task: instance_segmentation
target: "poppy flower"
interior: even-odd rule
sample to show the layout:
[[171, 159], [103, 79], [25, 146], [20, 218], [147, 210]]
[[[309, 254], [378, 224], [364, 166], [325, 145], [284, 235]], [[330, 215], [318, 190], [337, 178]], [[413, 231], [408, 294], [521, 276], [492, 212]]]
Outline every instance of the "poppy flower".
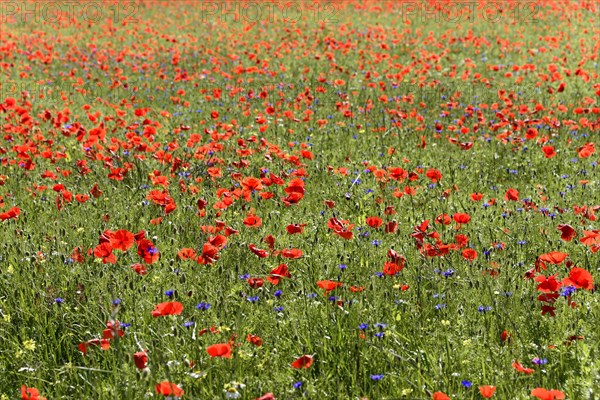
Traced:
[[292, 259], [296, 259], [301, 258], [303, 254], [302, 250], [298, 249], [285, 249], [281, 251], [281, 256], [284, 258]]
[[248, 247], [252, 252], [260, 258], [265, 258], [269, 256], [269, 253], [265, 250], [257, 248], [254, 244], [249, 244]]
[[383, 274], [391, 276], [395, 275], [402, 271], [404, 268], [404, 260], [402, 260], [400, 265], [396, 263], [389, 261], [384, 263], [383, 270], [382, 269]]
[[491, 386], [488, 385], [484, 386], [480, 386], [479, 389], [481, 395], [485, 398], [491, 398], [495, 392], [496, 388], [495, 386]]
[[164, 302], [154, 306], [154, 309], [151, 313], [153, 317], [165, 316], [170, 315], [180, 315], [183, 310], [183, 305], [179, 302]]
[[147, 274], [148, 273], [147, 268], [143, 265], [139, 263], [138, 263], [131, 265], [131, 267], [135, 273], [142, 276]]
[[468, 224], [471, 218], [469, 215], [470, 214], [462, 213], [455, 213], [453, 216], [453, 220], [458, 223], [461, 224]]
[[442, 175], [440, 171], [436, 169], [432, 168], [428, 170], [427, 169], [426, 175], [427, 179], [428, 177], [432, 183], [436, 183], [442, 179]]
[[559, 224], [557, 228], [557, 229], [561, 231], [561, 239], [564, 241], [570, 241], [576, 237], [577, 237], [577, 233], [573, 227], [567, 224]]
[[108, 350], [110, 347], [110, 340], [108, 339], [91, 339], [78, 345], [78, 349], [85, 355], [86, 354], [89, 347], [101, 347], [102, 350]]
[[259, 288], [263, 286], [264, 282], [265, 281], [261, 278], [249, 278], [247, 281], [251, 288]]
[[383, 223], [383, 221], [380, 217], [372, 216], [373, 217], [368, 217], [366, 220], [367, 225], [375, 229], [379, 228]]
[[173, 396], [178, 398], [183, 396], [185, 391], [175, 384], [168, 381], [159, 382], [155, 387], [156, 392], [165, 396]]
[[545, 156], [545, 158], [551, 158], [555, 156], [557, 154], [554, 147], [552, 146], [544, 146], [543, 145], [542, 150]]
[[569, 272], [569, 277], [562, 280], [562, 284], [565, 286], [573, 286], [579, 289], [593, 290], [594, 286], [594, 281], [592, 276], [589, 271], [578, 267], [573, 267]]
[[451, 400], [451, 398], [449, 396], [442, 392], [438, 391], [439, 392], [434, 392], [433, 395], [432, 400]]
[[434, 221], [436, 222], [434, 223], [440, 224], [447, 225], [451, 223], [451, 219], [450, 216], [444, 213], [437, 216]]
[[308, 369], [313, 364], [314, 360], [313, 356], [311, 355], [303, 355], [295, 360], [295, 361], [291, 363], [291, 367], [295, 369]]
[[27, 386], [23, 385], [21, 387], [21, 399], [24, 400], [46, 400], [46, 398], [40, 396], [38, 389], [34, 388], [28, 388]]
[[296, 234], [303, 233], [304, 231], [304, 226], [305, 228], [306, 224], [289, 224], [286, 228], [287, 233], [290, 234]]
[[105, 264], [110, 263], [115, 264], [117, 260], [115, 255], [112, 252], [113, 249], [110, 243], [105, 242], [95, 247], [93, 252], [95, 257], [102, 259], [102, 263]]
[[250, 214], [245, 218], [243, 222], [245, 226], [256, 228], [260, 227], [262, 224], [262, 219], [256, 215]]
[[467, 260], [469, 261], [473, 261], [477, 259], [478, 256], [477, 251], [471, 248], [467, 248], [462, 251], [462, 257]]
[[145, 351], [139, 351], [141, 352], [137, 352], [133, 355], [135, 366], [139, 369], [144, 369], [147, 367], [148, 359], [147, 353]]
[[256, 399], [257, 400], [275, 400], [273, 393], [269, 392]]
[[226, 343], [222, 344], [215, 344], [207, 347], [206, 351], [212, 358], [216, 357], [231, 358], [232, 356], [231, 346], [230, 343]]
[[150, 240], [146, 239], [143, 239], [137, 242], [137, 252], [138, 254], [146, 264], [151, 264], [155, 262], [160, 258], [160, 254], [158, 250]]
[[178, 258], [182, 260], [194, 259], [198, 256], [197, 255], [195, 250], [191, 248], [181, 248], [177, 254]]
[[542, 388], [536, 388], [531, 392], [531, 396], [537, 397], [540, 400], [563, 400], [565, 399], [565, 395], [562, 391], [556, 390], [555, 389], [549, 390]]
[[539, 257], [540, 260], [545, 263], [548, 263], [556, 265], [561, 264], [568, 256], [568, 254], [556, 251], [552, 251], [554, 252], [547, 253], [540, 256]]
[[552, 275], [548, 277], [542, 275], [538, 275], [534, 280], [541, 283], [537, 287], [538, 291], [546, 293], [556, 292], [561, 288], [562, 284], [561, 282], [556, 280], [556, 275]]
[[515, 201], [519, 201], [519, 194], [518, 190], [511, 188], [506, 191], [504, 199], [508, 201], [508, 200]]
[[512, 367], [517, 371], [525, 374], [526, 375], [530, 375], [534, 373], [536, 371], [533, 369], [524, 367], [524, 366], [517, 361], [515, 361], [512, 363]]
[[263, 342], [261, 338], [259, 336], [252, 334], [248, 334], [246, 338], [246, 341], [258, 347], [262, 346]]
[[133, 245], [134, 241], [134, 237], [132, 233], [126, 230], [119, 230], [111, 234], [110, 239], [110, 244], [114, 250], [115, 249], [125, 251], [126, 251]]
[[8, 219], [17, 219], [21, 212], [19, 207], [12, 207], [12, 208], [7, 211], [8, 212], [0, 213], [0, 221], [4, 221]]
[[343, 285], [341, 282], [337, 282], [329, 280], [322, 280], [317, 282], [317, 286], [325, 290], [325, 295], [326, 295], [331, 291]]
[[280, 265], [272, 270], [271, 271], [269, 275], [266, 279], [274, 285], [278, 285], [278, 282], [279, 284], [281, 278], [291, 278], [291, 274], [289, 272], [288, 266], [285, 264], [280, 264]]
[[211, 264], [215, 262], [219, 259], [218, 248], [210, 243], [205, 243], [203, 246], [203, 250], [202, 254], [198, 257], [196, 261], [202, 265]]

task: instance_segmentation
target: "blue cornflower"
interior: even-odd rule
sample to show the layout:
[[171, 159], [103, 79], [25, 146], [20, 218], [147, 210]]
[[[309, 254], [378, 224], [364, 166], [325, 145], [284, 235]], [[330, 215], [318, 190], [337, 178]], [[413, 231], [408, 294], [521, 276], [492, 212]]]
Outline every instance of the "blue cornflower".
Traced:
[[444, 270], [443, 275], [444, 277], [448, 278], [452, 276], [454, 274], [455, 270], [451, 269], [449, 269], [445, 271]]
[[117, 298], [118, 299], [113, 300], [113, 305], [116, 306], [120, 304], [121, 303], [121, 299]]
[[259, 296], [251, 296], [247, 298], [248, 301], [254, 304], [255, 303], [259, 300]]
[[184, 322], [183, 326], [187, 328], [191, 327], [195, 325], [195, 322], [191, 321], [188, 321]]
[[168, 297], [173, 297], [174, 293], [174, 290], [166, 290], [164, 294]]
[[541, 358], [535, 357], [532, 359], [532, 363], [536, 365], [543, 365], [548, 363], [548, 360], [544, 358]]
[[209, 303], [205, 302], [200, 302], [196, 307], [196, 309], [201, 310], [207, 310], [212, 306]]
[[274, 308], [274, 311], [278, 312], [282, 312], [283, 311], [283, 307], [282, 306], [278, 306]]
[[438, 310], [446, 308], [446, 304], [445, 303], [443, 304], [437, 304], [435, 307], [436, 310]]
[[303, 382], [299, 381], [300, 382], [295, 382], [293, 385], [293, 386], [295, 389], [299, 389], [301, 386], [302, 388]]
[[369, 325], [365, 323], [361, 323], [359, 326], [360, 331], [361, 330], [365, 330], [367, 329]]
[[370, 375], [370, 378], [374, 381], [378, 381], [384, 378], [384, 374], [377, 374], [373, 375], [374, 374]]
[[63, 303], [64, 301], [64, 299], [59, 297], [60, 298], [56, 298], [54, 301], [55, 303], [59, 305]]
[[467, 380], [463, 380], [461, 383], [462, 386], [466, 388], [470, 388], [472, 386], [472, 382], [471, 382]]
[[567, 286], [563, 288], [561, 292], [561, 296], [567, 297], [570, 296], [576, 292], [576, 288], [573, 286]]
[[274, 294], [274, 296], [279, 298], [282, 294], [282, 291], [281, 290], [277, 290]]

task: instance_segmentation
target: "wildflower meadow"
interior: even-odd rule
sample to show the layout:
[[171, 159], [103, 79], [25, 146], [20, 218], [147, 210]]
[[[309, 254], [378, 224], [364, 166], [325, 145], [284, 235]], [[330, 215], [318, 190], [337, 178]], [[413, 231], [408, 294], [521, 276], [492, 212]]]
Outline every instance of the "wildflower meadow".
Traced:
[[600, 4], [594, 0], [457, 0], [89, 1], [1, 0], [0, 17], [0, 400], [115, 399], [217, 399], [600, 400], [600, 221], [600, 170], [596, 145], [600, 131]]

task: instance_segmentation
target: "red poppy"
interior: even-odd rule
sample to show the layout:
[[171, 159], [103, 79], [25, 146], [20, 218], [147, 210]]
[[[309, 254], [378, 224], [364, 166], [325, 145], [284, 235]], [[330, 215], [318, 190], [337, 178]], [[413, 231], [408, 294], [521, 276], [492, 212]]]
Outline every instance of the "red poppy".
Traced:
[[165, 396], [183, 397], [185, 391], [175, 384], [168, 381], [159, 382], [155, 387], [156, 392]]
[[105, 242], [100, 244], [94, 248], [94, 256], [102, 259], [102, 263], [104, 264], [108, 263], [115, 264], [117, 260], [115, 255], [112, 252], [112, 247], [109, 242]]
[[306, 224], [291, 224], [286, 227], [286, 232], [287, 230], [288, 234], [299, 234], [304, 232], [304, 226], [305, 228]]
[[552, 251], [554, 252], [547, 253], [540, 256], [539, 257], [540, 260], [545, 263], [548, 263], [557, 265], [562, 263], [568, 256], [568, 254], [556, 251]]
[[326, 295], [331, 291], [343, 285], [341, 282], [337, 282], [329, 280], [322, 280], [317, 282], [317, 286], [325, 290], [325, 295]]
[[493, 386], [486, 385], [484, 386], [480, 386], [479, 389], [481, 395], [485, 398], [491, 398], [495, 392], [496, 388], [497, 387]]
[[288, 266], [285, 264], [280, 264], [280, 265], [272, 270], [271, 270], [270, 274], [266, 279], [274, 285], [278, 285], [278, 282], [279, 284], [281, 278], [291, 278], [291, 274], [289, 273]]
[[264, 280], [261, 278], [249, 278], [247, 281], [251, 288], [259, 288], [263, 286], [264, 284]]
[[269, 253], [265, 250], [257, 248], [254, 244], [249, 244], [248, 247], [250, 250], [260, 258], [265, 258], [269, 256]]
[[397, 274], [403, 270], [404, 266], [404, 260], [402, 260], [400, 265], [390, 261], [384, 263], [383, 270], [382, 272], [386, 275], [392, 276]]
[[273, 393], [269, 392], [256, 399], [257, 400], [275, 400]]
[[396, 232], [398, 228], [398, 223], [395, 221], [389, 221], [391, 222], [387, 222], [385, 226], [385, 233], [392, 234]]
[[558, 291], [562, 287], [562, 283], [556, 280], [556, 275], [552, 275], [548, 277], [542, 275], [538, 275], [534, 280], [541, 283], [537, 286], [537, 290], [544, 293], [550, 293]]
[[197, 257], [197, 262], [204, 265], [213, 263], [217, 261], [219, 257], [218, 251], [217, 247], [209, 243], [205, 243], [203, 246], [203, 251], [201, 255]]
[[462, 251], [462, 257], [467, 260], [469, 261], [473, 261], [477, 259], [478, 255], [478, 254], [475, 249], [469, 248], [467, 248]]
[[141, 352], [137, 352], [133, 355], [135, 366], [139, 369], [144, 369], [147, 367], [148, 359], [147, 353], [145, 351], [139, 351]]
[[21, 389], [21, 399], [24, 400], [46, 400], [46, 398], [40, 396], [38, 389], [34, 388], [29, 388], [22, 384]]
[[427, 169], [426, 175], [427, 179], [428, 177], [432, 183], [436, 183], [442, 179], [442, 175], [440, 171], [436, 169], [432, 168], [428, 170]]
[[531, 396], [537, 397], [540, 400], [563, 400], [565, 399], [565, 395], [562, 391], [556, 390], [555, 389], [549, 390], [542, 388], [536, 388], [531, 392]]
[[285, 249], [281, 251], [281, 256], [284, 258], [292, 259], [296, 259], [301, 258], [303, 254], [302, 250], [298, 249]]
[[380, 217], [372, 216], [373, 217], [368, 217], [366, 220], [367, 225], [375, 229], [379, 228], [383, 223], [383, 221]]
[[182, 259], [180, 260], [195, 259], [197, 256], [196, 252], [194, 249], [190, 248], [181, 248], [177, 254], [178, 258]]
[[554, 147], [547, 145], [549, 146], [544, 146], [543, 145], [542, 150], [545, 156], [545, 158], [551, 158], [555, 156], [557, 154]]
[[8, 212], [0, 213], [0, 221], [4, 221], [8, 219], [17, 219], [21, 212], [19, 207], [12, 207], [12, 208], [7, 211]]
[[504, 199], [508, 201], [509, 200], [515, 201], [519, 201], [519, 192], [515, 189], [511, 188], [506, 191]]
[[250, 214], [245, 218], [243, 222], [245, 226], [257, 228], [261, 226], [262, 224], [262, 219], [256, 215]]
[[291, 363], [291, 367], [295, 369], [306, 369], [310, 367], [313, 363], [314, 359], [312, 355], [303, 355], [295, 360], [295, 361]]
[[206, 351], [212, 358], [216, 357], [231, 358], [232, 356], [231, 345], [228, 343], [225, 343], [221, 344], [215, 344], [207, 347]]
[[126, 251], [133, 245], [134, 241], [134, 237], [132, 233], [126, 230], [119, 230], [115, 232], [110, 236], [110, 244], [113, 249], [117, 249], [119, 250]]
[[135, 263], [137, 264], [133, 264], [131, 267], [135, 273], [139, 274], [137, 275], [142, 275], [142, 276], [147, 274], [147, 268], [143, 265], [139, 263]]
[[118, 335], [119, 337], [123, 337], [125, 333], [121, 329], [117, 328], [119, 327], [119, 322], [117, 321], [114, 323], [110, 321], [107, 321], [106, 326], [107, 327], [103, 332], [103, 338], [106, 339], [111, 339], [115, 337], [115, 335]]
[[170, 315], [180, 315], [183, 310], [183, 305], [179, 302], [164, 302], [154, 306], [154, 309], [151, 313], [153, 317], [165, 316]]
[[524, 366], [517, 361], [515, 361], [512, 363], [512, 367], [517, 371], [525, 374], [526, 375], [530, 375], [534, 373], [536, 371], [533, 369], [524, 367]]
[[470, 214], [462, 213], [455, 213], [453, 216], [454, 221], [460, 224], [465, 224], [469, 223], [470, 219], [471, 219], [469, 215]]
[[483, 194], [481, 193], [472, 193], [470, 196], [470, 198], [474, 201], [478, 201], [482, 200], [483, 196]]
[[261, 338], [259, 336], [252, 334], [248, 334], [246, 338], [246, 341], [258, 347], [262, 346], [263, 342]]
[[577, 237], [577, 233], [573, 227], [567, 224], [560, 224], [557, 229], [561, 231], [561, 239], [565, 241], [570, 241], [576, 237]]
[[146, 239], [143, 239], [137, 242], [137, 253], [143, 260], [147, 264], [151, 264], [155, 262], [160, 258], [160, 254], [158, 250], [150, 240]]
[[451, 219], [450, 216], [444, 213], [437, 216], [434, 221], [439, 224], [447, 225], [451, 223]]
[[89, 347], [101, 347], [102, 350], [108, 350], [110, 347], [110, 340], [108, 339], [91, 339], [86, 342], [80, 343], [78, 346], [79, 350], [85, 355], [86, 354]]
[[451, 398], [447, 395], [445, 393], [441, 392], [437, 391], [439, 392], [434, 392], [433, 395], [432, 400], [451, 400]]
[[589, 271], [578, 267], [573, 267], [569, 272], [569, 277], [562, 280], [562, 284], [566, 286], [574, 286], [579, 289], [593, 290], [594, 286], [594, 281], [592, 276]]

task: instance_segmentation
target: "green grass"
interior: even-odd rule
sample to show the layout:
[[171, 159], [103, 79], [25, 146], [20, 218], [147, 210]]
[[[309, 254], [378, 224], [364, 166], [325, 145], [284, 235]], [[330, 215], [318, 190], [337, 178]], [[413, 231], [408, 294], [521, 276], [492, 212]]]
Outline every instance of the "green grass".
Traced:
[[[599, 205], [597, 154], [581, 159], [576, 150], [598, 137], [598, 113], [575, 114], [575, 108], [598, 108], [597, 11], [543, 5], [532, 21], [494, 24], [479, 18], [461, 24], [414, 19], [408, 26], [401, 15], [334, 5], [338, 22], [321, 24], [311, 16], [294, 24], [282, 20], [244, 30], [244, 22], [202, 22], [202, 9], [191, 3], [137, 4], [136, 23], [95, 24], [84, 21], [64, 26], [18, 21], [2, 25], [1, 46], [15, 43], [15, 50], [3, 50], [2, 99], [15, 98], [35, 122], [30, 127], [10, 109], [3, 113], [0, 143], [3, 212], [18, 205], [21, 215], [0, 223], [0, 399], [18, 398], [21, 385], [37, 388], [47, 399], [141, 399], [163, 380], [181, 384], [187, 399], [225, 398], [224, 387], [234, 381], [244, 383], [241, 399], [254, 399], [270, 391], [279, 399], [429, 399], [439, 390], [458, 399], [480, 399], [478, 385], [495, 385], [497, 399], [528, 399], [533, 388], [559, 389], [571, 400], [593, 400], [600, 394], [600, 305], [597, 291], [579, 290], [571, 298], [578, 306], [571, 309], [564, 296], [555, 301], [556, 316], [542, 315], [535, 281], [523, 278], [541, 254], [559, 250], [599, 281], [598, 255], [579, 241], [584, 232], [599, 228], [597, 223], [574, 212], [574, 206]], [[259, 177], [263, 167], [283, 177], [301, 167], [307, 172], [305, 197], [296, 205], [284, 206], [284, 186], [265, 187], [275, 198], [239, 200], [219, 214], [214, 208], [219, 188], [233, 189], [237, 183], [230, 174]], [[69, 261], [74, 248], [93, 249], [105, 230], [145, 231], [160, 252], [160, 260], [148, 266], [148, 275], [138, 276], [130, 266], [141, 261], [134, 247], [125, 252], [115, 250], [118, 260], [113, 266], [87, 255], [83, 264]], [[79, 122], [88, 132], [103, 120], [107, 138], [95, 149], [116, 167], [131, 167], [121, 182], [111, 179], [104, 161], [87, 158], [82, 141], [61, 134], [62, 123], [43, 120], [45, 109], [54, 117], [65, 108], [71, 110], [69, 124]], [[479, 258], [469, 263], [456, 250], [443, 257], [422, 257], [410, 234], [425, 219], [445, 243], [453, 243], [457, 233], [467, 235]], [[219, 220], [238, 230], [212, 266], [177, 258], [180, 248], [193, 248], [200, 253], [209, 236], [200, 229]], [[176, 210], [169, 214], [147, 200], [154, 170], [167, 177]], [[83, 356], [77, 344], [102, 336], [107, 320], [130, 324], [123, 337], [112, 340], [109, 351], [92, 348]], [[277, 249], [300, 248], [304, 255], [301, 259], [258, 258], [247, 249], [250, 242], [265, 250], [264, 236], [274, 235]], [[210, 119], [213, 109], [224, 123], [238, 122], [214, 153], [196, 159], [197, 150], [213, 141], [204, 129], [227, 131]], [[104, 194], [81, 204], [74, 200], [57, 210], [53, 186], [59, 182], [74, 194], [87, 194], [96, 182]], [[370, 165], [420, 173], [416, 181], [381, 183], [364, 170]], [[263, 277], [285, 261], [293, 278], [253, 290], [241, 276]], [[160, 123], [152, 140], [133, 133], [149, 146], [147, 152], [131, 147], [130, 126], [146, 119]], [[152, 318], [154, 305], [168, 300], [167, 289], [185, 306], [182, 315]], [[406, 258], [406, 267], [396, 276], [379, 276], [391, 247]], [[333, 216], [361, 227], [350, 241], [334, 235], [326, 224]], [[210, 358], [205, 347], [227, 341], [236, 334], [232, 359]], [[461, 227], [433, 223], [438, 214], [469, 213], [471, 221]], [[158, 162], [152, 154], [170, 144], [178, 144], [166, 152], [188, 164], [172, 171], [172, 164]], [[369, 215], [400, 223], [395, 235], [365, 225]], [[462, 117], [470, 132], [457, 135], [459, 142], [475, 143], [468, 152], [446, 140]], [[517, 139], [538, 124], [537, 139], [505, 143], [495, 136], [509, 129]], [[261, 137], [300, 160], [297, 166], [260, 143]], [[343, 281], [344, 286], [324, 297], [317, 280]], [[148, 350], [148, 370], [138, 371], [133, 361], [133, 352]], [[560, 239], [559, 223], [575, 227], [579, 236], [569, 243]], [[304, 354], [315, 356], [313, 366], [297, 371], [289, 365]], [[508, 188], [514, 188], [536, 205], [503, 200]], [[27, 144], [34, 169], [20, 168], [19, 146]], [[70, 87], [80, 77], [88, 88], [101, 82], [93, 96], [79, 93]], [[252, 208], [263, 221], [261, 228], [247, 228], [242, 222]], [[235, 72], [238, 65], [264, 67], [275, 76]], [[337, 110], [338, 91], [348, 95], [351, 118]], [[268, 99], [238, 102], [250, 90], [268, 90]], [[554, 158], [543, 157], [541, 138], [546, 137], [558, 152]], [[569, 272], [564, 263], [540, 272], [566, 278]], [[201, 89], [222, 88], [222, 100], [208, 101]], [[518, 374], [511, 366], [515, 359], [536, 371], [531, 375]], [[511, 123], [493, 130], [500, 119], [491, 108], [494, 102]], [[406, 186], [418, 188], [415, 195], [395, 198], [393, 192]], [[286, 225], [306, 223], [304, 234], [287, 235]], [[224, 175], [214, 180], [208, 174], [210, 156]], [[418, 90], [418, 82], [440, 82], [446, 89]], [[549, 65], [557, 65], [562, 78], [544, 81]], [[434, 186], [424, 174], [433, 167], [444, 177]], [[238, 139], [243, 138], [254, 153], [240, 157]], [[255, 118], [261, 114], [269, 119], [267, 131], [261, 133]], [[201, 197], [207, 201], [206, 217], [199, 217], [196, 203]], [[259, 348], [244, 340], [250, 332], [263, 338]], [[514, 93], [511, 106], [498, 97], [499, 89]], [[198, 193], [180, 192], [179, 181], [198, 187]], [[302, 158], [299, 145], [307, 144], [315, 159]], [[505, 73], [530, 63], [536, 71]], [[54, 54], [51, 63], [44, 63], [34, 53]], [[406, 114], [400, 127], [389, 109]], [[46, 169], [60, 176], [56, 181], [40, 177]], [[30, 91], [29, 105], [21, 102], [20, 89]], [[349, 169], [348, 177], [331, 172], [328, 167]], [[352, 46], [326, 46], [326, 37]], [[298, 98], [308, 88], [317, 102]], [[201, 135], [199, 144], [186, 145], [193, 133]], [[89, 173], [83, 175], [77, 162], [86, 159]], [[146, 117], [134, 116], [134, 109], [150, 108]], [[385, 104], [377, 99], [384, 94], [399, 99]], [[346, 302], [340, 308], [327, 298], [332, 295]], [[564, 92], [548, 93], [562, 82], [567, 83]], [[174, 80], [183, 68], [191, 80]], [[485, 196], [477, 203], [468, 196], [477, 191]], [[211, 303], [206, 312], [195, 309], [199, 302]], [[373, 75], [374, 89], [363, 75], [369, 69]], [[510, 343], [500, 340], [504, 329], [512, 335]], [[119, 79], [130, 87], [107, 88]], [[265, 115], [267, 104], [276, 108], [276, 116]], [[214, 325], [221, 333], [198, 334]], [[87, 113], [100, 113], [97, 123], [89, 121]], [[545, 365], [532, 365], [532, 358], [548, 359]], [[231, 97], [227, 85], [244, 89]], [[174, 51], [181, 54], [178, 66], [171, 63]], [[337, 202], [333, 210], [323, 205], [324, 199]], [[578, 68], [590, 75], [588, 82], [575, 72]], [[384, 215], [387, 206], [395, 207], [396, 215]], [[489, 80], [488, 85], [474, 79], [476, 73]], [[364, 286], [363, 292], [351, 292], [350, 286]], [[564, 344], [574, 334], [585, 338]], [[468, 105], [480, 110], [467, 117]], [[289, 109], [300, 122], [283, 115]], [[361, 339], [359, 325], [369, 324]], [[309, 103], [313, 113], [303, 122]], [[531, 115], [537, 103], [545, 108]], [[164, 216], [159, 226], [149, 221]], [[35, 184], [49, 187], [37, 193]], [[412, 92], [414, 101], [401, 101]], [[260, 63], [247, 58], [256, 53]]]

